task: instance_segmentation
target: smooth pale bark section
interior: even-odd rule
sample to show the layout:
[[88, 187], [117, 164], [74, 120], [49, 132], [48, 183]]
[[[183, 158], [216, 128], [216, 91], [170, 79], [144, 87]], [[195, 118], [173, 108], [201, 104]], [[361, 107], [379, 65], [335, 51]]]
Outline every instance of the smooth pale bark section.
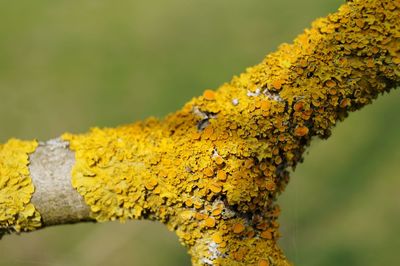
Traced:
[[35, 152], [30, 155], [30, 163], [29, 167], [35, 190], [32, 198], [32, 202], [41, 215], [43, 226], [70, 223], [74, 223], [86, 220], [89, 220], [90, 209], [85, 203], [82, 197], [71, 185], [71, 170], [75, 162], [75, 155], [68, 147], [68, 143], [59, 139], [54, 139], [43, 143], [40, 143]]

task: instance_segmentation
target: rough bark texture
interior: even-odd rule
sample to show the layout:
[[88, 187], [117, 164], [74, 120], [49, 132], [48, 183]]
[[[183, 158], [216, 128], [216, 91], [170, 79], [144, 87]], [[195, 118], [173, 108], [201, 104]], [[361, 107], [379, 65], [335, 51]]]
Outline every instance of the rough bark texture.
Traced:
[[[313, 137], [328, 138], [332, 127], [347, 116], [349, 112], [357, 110], [370, 103], [379, 95], [396, 87], [400, 82], [400, 0], [355, 0], [343, 5], [338, 12], [318, 20], [290, 45], [284, 43], [276, 52], [269, 55], [258, 65], [253, 67], [215, 91], [206, 90], [203, 95], [188, 102], [182, 109], [160, 121], [155, 119], [115, 128], [95, 129], [83, 135], [64, 134], [60, 140], [37, 146], [36, 142], [20, 142], [13, 140], [0, 148], [0, 228], [7, 231], [28, 231], [46, 225], [92, 219], [99, 221], [135, 219], [151, 219], [160, 221], [176, 232], [182, 243], [188, 247], [194, 265], [289, 265], [288, 261], [277, 244], [279, 207], [275, 203], [278, 195], [283, 191], [289, 180], [288, 170], [302, 161], [303, 153]], [[36, 189], [31, 200], [32, 191], [31, 176]], [[75, 154], [75, 162], [65, 143]], [[27, 157], [30, 153], [31, 161], [29, 172]], [[71, 181], [72, 189], [69, 184], [71, 166], [72, 170]], [[15, 201], [4, 199], [21, 198]]]

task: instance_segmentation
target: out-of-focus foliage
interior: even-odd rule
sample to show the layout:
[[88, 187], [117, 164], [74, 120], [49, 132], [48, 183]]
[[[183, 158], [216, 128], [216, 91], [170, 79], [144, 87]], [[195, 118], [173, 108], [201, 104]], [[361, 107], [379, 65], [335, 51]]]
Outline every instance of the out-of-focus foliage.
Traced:
[[[114, 126], [154, 115], [160, 117], [181, 107], [183, 103], [207, 88], [215, 88], [246, 68], [257, 63], [280, 43], [291, 40], [314, 19], [335, 10], [343, 1], [290, 0], [256, 1], [223, 0], [119, 1], [102, 0], [62, 1], [0, 1], [0, 141], [5, 142], [9, 137], [50, 139], [65, 131], [84, 132], [91, 126]], [[317, 141], [311, 148], [304, 165], [300, 165], [292, 175], [292, 180], [281, 199], [282, 209], [281, 225], [283, 235], [281, 244], [289, 258], [297, 265], [395, 265], [399, 263], [397, 248], [400, 244], [400, 201], [397, 189], [400, 184], [400, 99], [399, 91], [394, 91], [349, 118], [333, 130], [333, 136], [327, 141]], [[159, 224], [133, 221], [123, 225], [116, 223], [61, 226], [19, 236], [7, 236], [0, 241], [0, 265], [189, 265], [189, 259], [173, 234]]]

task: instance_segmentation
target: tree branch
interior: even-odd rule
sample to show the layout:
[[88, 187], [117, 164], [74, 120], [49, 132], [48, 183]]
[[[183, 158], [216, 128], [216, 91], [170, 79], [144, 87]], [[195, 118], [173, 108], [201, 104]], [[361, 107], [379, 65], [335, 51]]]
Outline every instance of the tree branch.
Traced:
[[[24, 142], [13, 140], [0, 147], [0, 227], [4, 231], [28, 231], [48, 225], [91, 220], [101, 221], [135, 219], [149, 219], [161, 221], [177, 233], [182, 243], [188, 247], [194, 265], [290, 265], [276, 242], [279, 236], [277, 219], [280, 211], [275, 202], [278, 195], [283, 191], [289, 180], [288, 169], [293, 168], [302, 160], [303, 153], [313, 137], [327, 138], [335, 124], [345, 118], [350, 111], [358, 110], [381, 94], [400, 84], [400, 0], [353, 0], [342, 6], [337, 13], [318, 20], [290, 45], [284, 44], [274, 53], [267, 56], [263, 62], [223, 85], [216, 91], [206, 90], [203, 95], [190, 101], [179, 111], [160, 121], [152, 118], [145, 121], [116, 128], [94, 129], [84, 135], [64, 134], [61, 139], [37, 146], [36, 142]], [[36, 189], [33, 193], [32, 179]]]

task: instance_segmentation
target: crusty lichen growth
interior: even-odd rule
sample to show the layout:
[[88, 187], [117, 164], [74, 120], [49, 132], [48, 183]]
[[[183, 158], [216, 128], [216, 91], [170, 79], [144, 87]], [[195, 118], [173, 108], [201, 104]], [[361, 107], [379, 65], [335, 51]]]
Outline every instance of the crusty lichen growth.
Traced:
[[342, 6], [337, 13], [318, 20], [291, 44], [283, 44], [278, 51], [267, 56], [262, 63], [249, 69], [215, 91], [206, 90], [202, 96], [192, 100], [179, 111], [160, 121], [153, 119], [112, 129], [93, 129], [90, 133], [82, 135], [64, 134], [63, 139], [69, 141], [72, 149], [76, 152], [76, 164], [73, 171], [73, 185], [84, 198], [91, 209], [92, 217], [99, 221], [149, 218], [163, 222], [176, 231], [182, 243], [188, 246], [194, 265], [289, 265], [277, 244], [279, 207], [275, 203], [277, 197], [284, 189], [288, 182], [288, 169], [296, 166], [313, 136], [327, 138], [336, 122], [345, 118], [349, 111], [354, 111], [369, 103], [379, 95], [398, 85], [400, 80], [400, 0], [355, 0]]
[[0, 238], [3, 233], [13, 231], [17, 232], [34, 230], [41, 226], [41, 221], [40, 214], [30, 202], [34, 189], [28, 167], [29, 162], [28, 157], [30, 153], [34, 152], [37, 145], [37, 141], [23, 141], [12, 139], [5, 144], [0, 145]]

